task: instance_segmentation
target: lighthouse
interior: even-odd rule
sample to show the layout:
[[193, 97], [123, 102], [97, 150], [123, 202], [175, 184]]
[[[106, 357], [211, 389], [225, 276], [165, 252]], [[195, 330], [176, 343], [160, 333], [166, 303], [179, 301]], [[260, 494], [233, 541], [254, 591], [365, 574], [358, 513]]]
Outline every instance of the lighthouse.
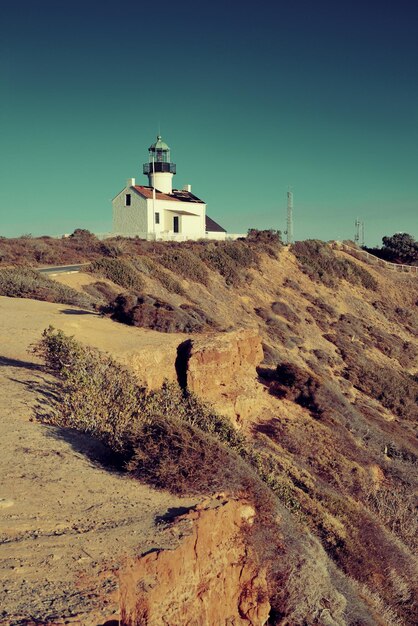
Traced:
[[[176, 166], [171, 160], [169, 147], [158, 134], [157, 141], [150, 146], [148, 162], [143, 165], [143, 172], [148, 178], [148, 185], [137, 184], [135, 178], [128, 178], [126, 186], [112, 199], [113, 215], [113, 234], [126, 237], [139, 237], [147, 240], [180, 241], [207, 239], [225, 240], [227, 236], [226, 230], [206, 215], [206, 203], [191, 192], [191, 185], [187, 184], [181, 189], [173, 189], [173, 176], [176, 172]], [[231, 235], [235, 238], [242, 235]]]
[[149, 147], [149, 161], [143, 165], [143, 173], [148, 176], [149, 186], [154, 188], [159, 191], [166, 194], [171, 194], [173, 190], [172, 182], [173, 176], [176, 172], [176, 165], [171, 163], [169, 146], [163, 140], [159, 134], [156, 142]]

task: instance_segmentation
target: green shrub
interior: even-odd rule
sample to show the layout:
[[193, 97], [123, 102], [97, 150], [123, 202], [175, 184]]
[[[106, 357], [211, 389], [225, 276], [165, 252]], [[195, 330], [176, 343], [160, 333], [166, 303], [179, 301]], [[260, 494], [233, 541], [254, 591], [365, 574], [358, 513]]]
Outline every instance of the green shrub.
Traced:
[[174, 246], [164, 250], [161, 255], [158, 256], [158, 261], [165, 267], [173, 272], [173, 273], [183, 277], [184, 279], [199, 283], [203, 285], [207, 286], [209, 281], [209, 275], [207, 269], [198, 256], [188, 249]]
[[23, 268], [0, 269], [0, 295], [11, 297], [27, 298], [76, 306], [83, 308], [93, 309], [95, 301], [91, 297], [82, 294], [71, 288], [54, 281], [34, 270]]
[[144, 282], [139, 273], [130, 261], [124, 259], [103, 257], [92, 263], [85, 270], [101, 276], [110, 280], [116, 284], [126, 289], [136, 292], [141, 292], [144, 287]]
[[297, 242], [292, 246], [292, 250], [300, 264], [302, 271], [308, 275], [311, 279], [330, 287], [335, 287], [340, 279], [344, 279], [354, 285], [362, 285], [365, 289], [376, 290], [378, 285], [377, 282], [369, 272], [355, 263], [347, 259], [340, 259], [327, 244], [318, 240], [307, 240]]

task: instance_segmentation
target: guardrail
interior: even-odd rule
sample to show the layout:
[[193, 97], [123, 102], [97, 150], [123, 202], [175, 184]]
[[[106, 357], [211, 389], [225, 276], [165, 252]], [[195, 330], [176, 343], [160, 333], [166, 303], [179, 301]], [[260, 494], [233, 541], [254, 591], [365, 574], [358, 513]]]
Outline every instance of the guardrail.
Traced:
[[359, 260], [365, 261], [370, 264], [392, 270], [398, 272], [418, 274], [418, 266], [414, 266], [402, 264], [398, 264], [390, 262], [375, 256], [364, 250], [358, 249], [341, 242], [333, 242], [332, 247], [342, 250]]

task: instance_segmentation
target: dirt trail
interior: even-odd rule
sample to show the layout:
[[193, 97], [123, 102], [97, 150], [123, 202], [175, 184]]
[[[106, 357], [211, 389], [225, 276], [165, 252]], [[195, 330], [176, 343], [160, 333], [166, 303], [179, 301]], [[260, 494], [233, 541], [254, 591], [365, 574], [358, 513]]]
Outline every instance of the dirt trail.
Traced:
[[[179, 542], [174, 530], [161, 531], [155, 521], [172, 509], [191, 506], [194, 502], [176, 498], [164, 492], [156, 492], [118, 473], [105, 468], [106, 450], [88, 437], [41, 424], [33, 415], [49, 411], [55, 390], [53, 380], [25, 350], [39, 333], [38, 326], [48, 325], [56, 313], [53, 308], [62, 306], [27, 301], [22, 304], [28, 314], [25, 318], [19, 305], [22, 301], [15, 300], [14, 324], [5, 322], [13, 314], [9, 301], [2, 309], [0, 376], [0, 439], [1, 443], [0, 476], [0, 624], [9, 625], [23, 623], [28, 619], [86, 614], [101, 606], [96, 623], [102, 623], [116, 612], [118, 603], [114, 577], [107, 575], [128, 555], [140, 554], [159, 547], [174, 547]], [[35, 314], [40, 304], [39, 319]]]

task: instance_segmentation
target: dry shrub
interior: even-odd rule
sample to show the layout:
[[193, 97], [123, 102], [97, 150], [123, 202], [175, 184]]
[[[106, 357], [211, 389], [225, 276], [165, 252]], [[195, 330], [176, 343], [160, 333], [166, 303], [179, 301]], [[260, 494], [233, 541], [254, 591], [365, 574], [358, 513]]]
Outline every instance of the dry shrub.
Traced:
[[336, 333], [334, 343], [346, 353], [350, 353], [350, 346], [355, 342], [361, 341], [363, 345], [370, 348], [373, 347], [390, 358], [395, 359], [404, 367], [411, 367], [415, 363], [418, 356], [418, 350], [413, 343], [406, 341], [395, 334], [391, 334], [373, 324], [369, 324], [362, 319], [349, 314], [342, 314], [337, 322], [333, 324], [333, 329]]
[[204, 246], [200, 253], [200, 257], [210, 268], [223, 276], [227, 285], [238, 286], [246, 275], [245, 270], [251, 267], [256, 267], [258, 263], [258, 256], [250, 246], [240, 241], [234, 241], [232, 242], [212, 242]]
[[416, 513], [416, 497], [413, 486], [407, 485], [392, 484], [390, 488], [384, 487], [378, 490], [371, 491], [366, 499], [366, 503], [369, 507], [379, 518], [384, 525], [414, 551], [418, 549], [418, 519]]
[[92, 309], [95, 303], [94, 298], [82, 294], [71, 288], [52, 280], [36, 271], [26, 268], [0, 269], [0, 295], [11, 297], [27, 298], [76, 306], [83, 308]]
[[279, 342], [286, 348], [290, 349], [303, 344], [303, 339], [293, 334], [289, 325], [276, 317], [275, 315], [271, 313], [269, 309], [263, 307], [255, 308], [255, 313], [265, 322], [267, 334], [274, 342]]
[[212, 325], [212, 321], [208, 319], [205, 313], [200, 309], [191, 305], [174, 306], [148, 295], [138, 297], [130, 294], [119, 294], [110, 304], [102, 309], [105, 314], [110, 315], [112, 319], [129, 325], [148, 328], [162, 332], [200, 332]]
[[173, 277], [170, 272], [166, 271], [155, 259], [142, 255], [131, 258], [133, 264], [138, 270], [151, 277], [159, 281], [159, 282], [169, 293], [173, 293], [184, 296], [187, 294], [180, 284], [178, 280]]
[[190, 250], [185, 248], [173, 246], [167, 249], [164, 248], [162, 253], [157, 258], [158, 262], [175, 274], [182, 276], [184, 279], [199, 283], [205, 286], [209, 284], [209, 274], [206, 267], [197, 254]]
[[241, 278], [236, 264], [232, 258], [228, 255], [218, 246], [214, 243], [210, 243], [201, 252], [201, 258], [213, 271], [217, 272], [223, 276], [227, 285], [235, 286], [239, 285]]
[[274, 376], [274, 379], [270, 385], [270, 392], [279, 397], [285, 397], [308, 409], [317, 417], [321, 416], [324, 409], [317, 401], [318, 391], [320, 387], [320, 383], [318, 379], [305, 370], [289, 362], [283, 362], [277, 366]]
[[286, 287], [293, 289], [295, 291], [299, 292], [302, 290], [301, 289], [298, 283], [292, 279], [286, 277], [283, 283], [283, 286]]
[[98, 438], [118, 453], [129, 451], [132, 430], [140, 419], [144, 410], [145, 393], [132, 374], [109, 357], [95, 349], [82, 345], [72, 338], [50, 326], [43, 333], [41, 341], [34, 349], [35, 353], [44, 359], [48, 368], [62, 380], [61, 392], [62, 396], [54, 420], [59, 426], [75, 428]]
[[272, 303], [271, 308], [275, 314], [285, 318], [289, 322], [292, 324], [297, 324], [301, 322], [300, 318], [294, 310], [288, 306], [285, 302], [281, 301], [276, 301]]
[[276, 365], [280, 358], [280, 354], [278, 350], [274, 347], [269, 344], [263, 342], [262, 345], [264, 358], [263, 359], [263, 363], [267, 365]]
[[116, 295], [118, 294], [118, 290], [113, 286], [106, 283], [102, 281], [97, 281], [97, 282], [83, 286], [83, 290], [89, 295], [95, 299], [100, 305], [108, 304], [115, 299]]
[[133, 476], [158, 488], [167, 489], [174, 493], [191, 495], [211, 493], [227, 490], [231, 493], [236, 493], [244, 490], [251, 474], [245, 465], [216, 439], [192, 425], [175, 418], [155, 416], [150, 420], [143, 421], [135, 433], [134, 453], [127, 467]]
[[283, 246], [281, 239], [281, 232], [277, 230], [271, 229], [265, 230], [249, 229], [247, 237], [244, 241], [246, 244], [252, 246], [256, 254], [264, 253], [272, 258], [277, 259]]
[[353, 357], [346, 361], [347, 366], [344, 372], [345, 377], [358, 389], [379, 401], [385, 407], [398, 416], [412, 422], [418, 418], [418, 407], [417, 403], [418, 391], [418, 381], [408, 374], [385, 366], [380, 366], [363, 356], [357, 355], [357, 359]]
[[405, 327], [405, 329], [415, 336], [418, 336], [418, 317], [417, 312], [415, 309], [418, 303], [415, 303], [415, 307], [408, 308], [400, 307], [393, 307], [387, 302], [377, 300], [373, 303], [373, 307], [378, 311], [383, 314], [385, 318], [389, 320]]
[[307, 298], [314, 305], [307, 307], [307, 312], [311, 314], [319, 328], [325, 331], [329, 330], [331, 324], [338, 316], [338, 315], [334, 308], [331, 306], [321, 298], [317, 297], [312, 298], [309, 294], [306, 294]]
[[317, 359], [320, 364], [332, 368], [336, 366], [338, 362], [338, 359], [334, 356], [321, 349], [315, 349], [314, 348], [313, 353]]
[[139, 272], [129, 260], [125, 259], [103, 257], [92, 263], [85, 270], [99, 275], [126, 289], [141, 293], [144, 287], [144, 282]]
[[24, 236], [17, 238], [0, 238], [0, 263], [4, 265], [29, 266], [67, 264], [80, 263], [93, 259], [100, 255], [100, 243], [96, 237], [87, 231], [75, 230], [73, 236], [60, 238], [55, 238], [46, 236], [35, 238], [28, 236]]
[[259, 230], [254, 228], [250, 228], [247, 235], [246, 242], [265, 243], [279, 247], [282, 247], [281, 231], [272, 229]]
[[347, 259], [340, 259], [327, 244], [318, 240], [307, 240], [297, 242], [292, 246], [292, 250], [300, 264], [302, 271], [308, 275], [311, 279], [320, 282], [329, 287], [336, 287], [339, 279], [344, 279], [354, 285], [360, 285], [367, 289], [376, 290], [378, 286], [377, 282], [369, 272], [355, 263]]
[[272, 601], [273, 606], [286, 607], [286, 620], [282, 623], [283, 614], [277, 613], [277, 624], [285, 623], [294, 626], [320, 625], [325, 626], [346, 626], [345, 615], [347, 602], [345, 597], [336, 589], [330, 576], [330, 565], [326, 554], [318, 540], [308, 534], [294, 533], [293, 536], [286, 536], [286, 553], [283, 559], [286, 569], [284, 573], [286, 581], [284, 586], [277, 585]]

